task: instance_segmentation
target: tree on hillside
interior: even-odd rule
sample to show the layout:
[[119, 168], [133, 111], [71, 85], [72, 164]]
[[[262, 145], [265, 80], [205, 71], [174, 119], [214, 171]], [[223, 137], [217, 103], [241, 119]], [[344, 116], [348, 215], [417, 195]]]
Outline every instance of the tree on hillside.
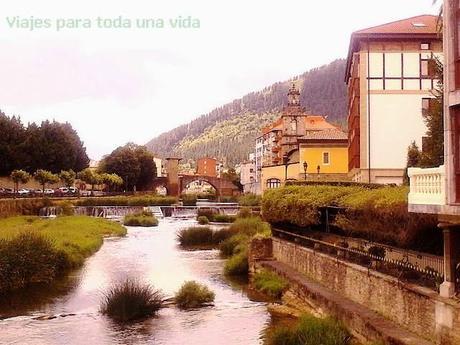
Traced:
[[52, 173], [52, 172], [43, 169], [39, 169], [34, 173], [33, 177], [42, 187], [43, 196], [44, 195], [46, 184], [58, 183], [59, 179], [58, 175]]
[[60, 174], [59, 172], [59, 177], [66, 187], [70, 187], [74, 185], [76, 174], [73, 170], [69, 169], [71, 170], [61, 170]]
[[19, 189], [19, 184], [21, 183], [25, 184], [26, 183], [30, 180], [31, 177], [30, 174], [23, 170], [15, 170], [11, 172], [10, 177], [13, 182], [14, 182], [15, 186], [15, 193], [17, 193]]
[[95, 185], [98, 185], [102, 183], [102, 179], [101, 175], [92, 169], [91, 168], [87, 168], [77, 173], [77, 178], [85, 182], [86, 183], [91, 185], [91, 195], [94, 195], [94, 189]]
[[145, 147], [133, 144], [134, 143], [129, 143], [124, 146], [116, 149], [102, 160], [100, 166], [101, 172], [118, 174], [124, 180], [127, 190], [131, 190], [135, 187], [139, 190], [145, 190], [156, 175], [156, 166], [153, 160], [153, 155], [147, 151]]

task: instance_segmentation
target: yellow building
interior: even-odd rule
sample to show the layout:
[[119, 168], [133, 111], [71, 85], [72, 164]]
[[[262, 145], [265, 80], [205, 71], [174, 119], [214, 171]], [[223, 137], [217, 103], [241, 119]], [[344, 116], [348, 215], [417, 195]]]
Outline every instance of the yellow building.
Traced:
[[346, 180], [348, 171], [348, 139], [346, 134], [342, 131], [338, 129], [327, 129], [318, 131], [307, 131], [307, 134], [297, 139], [298, 149], [291, 151], [290, 155], [285, 157], [283, 164], [279, 165], [263, 166], [261, 174], [261, 182], [262, 191], [272, 188], [277, 188], [284, 184], [286, 179], [291, 180]]

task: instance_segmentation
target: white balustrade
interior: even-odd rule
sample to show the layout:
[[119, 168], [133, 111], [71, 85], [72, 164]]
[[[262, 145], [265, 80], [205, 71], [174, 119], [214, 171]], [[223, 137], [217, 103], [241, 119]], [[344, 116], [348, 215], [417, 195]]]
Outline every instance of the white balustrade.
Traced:
[[408, 168], [408, 174], [410, 181], [410, 190], [408, 198], [409, 204], [420, 205], [446, 205], [446, 177], [445, 166], [443, 165], [436, 168]]

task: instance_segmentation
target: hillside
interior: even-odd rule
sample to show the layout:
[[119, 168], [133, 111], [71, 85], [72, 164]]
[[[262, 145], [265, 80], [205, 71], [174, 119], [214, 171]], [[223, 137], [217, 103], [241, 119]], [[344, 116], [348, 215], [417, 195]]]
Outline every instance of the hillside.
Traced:
[[[163, 157], [169, 155], [176, 155], [188, 159], [195, 159], [207, 155], [226, 160], [229, 165], [233, 165], [247, 158], [248, 154], [254, 150], [254, 140], [259, 134], [261, 128], [278, 117], [280, 111], [287, 101], [286, 94], [292, 80], [276, 83], [260, 91], [253, 92], [213, 110], [209, 113], [201, 116], [189, 123], [178, 127], [160, 135], [146, 144], [149, 150]], [[346, 119], [346, 86], [343, 81], [346, 60], [340, 59], [329, 64], [311, 70], [297, 77], [297, 84], [300, 88], [302, 105], [314, 114], [327, 115], [329, 121], [343, 125]]]

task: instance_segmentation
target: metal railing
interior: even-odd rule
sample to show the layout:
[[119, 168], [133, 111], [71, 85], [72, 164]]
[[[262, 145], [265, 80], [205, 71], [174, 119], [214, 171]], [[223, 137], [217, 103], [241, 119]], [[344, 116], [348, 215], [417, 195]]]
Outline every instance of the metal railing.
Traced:
[[367, 242], [365, 246], [357, 247], [349, 247], [346, 237], [337, 243], [332, 243], [306, 236], [278, 229], [272, 229], [273, 236], [314, 250], [320, 252], [328, 254], [340, 259], [361, 265], [368, 268], [372, 268], [381, 272], [394, 276], [399, 279], [408, 280], [414, 280], [421, 284], [434, 288], [438, 286], [443, 279], [444, 275], [444, 261], [442, 257], [400, 249], [376, 243]]

